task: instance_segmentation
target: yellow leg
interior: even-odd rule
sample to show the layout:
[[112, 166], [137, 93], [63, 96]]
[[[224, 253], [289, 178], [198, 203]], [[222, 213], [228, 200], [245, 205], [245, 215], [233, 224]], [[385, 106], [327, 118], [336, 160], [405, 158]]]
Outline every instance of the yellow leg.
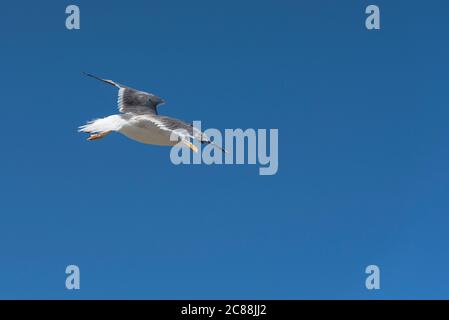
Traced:
[[196, 153], [198, 152], [198, 148], [193, 144], [188, 141], [184, 140], [182, 140], [183, 145], [184, 144], [188, 147], [193, 151]]
[[91, 134], [87, 140], [91, 141], [93, 140], [97, 140], [103, 138], [109, 134], [111, 133], [111, 131], [107, 131], [102, 133], [96, 134]]

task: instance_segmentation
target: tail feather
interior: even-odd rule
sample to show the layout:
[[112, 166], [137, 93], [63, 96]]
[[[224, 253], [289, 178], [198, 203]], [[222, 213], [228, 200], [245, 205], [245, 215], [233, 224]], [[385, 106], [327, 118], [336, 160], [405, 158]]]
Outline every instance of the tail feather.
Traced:
[[113, 115], [108, 117], [99, 119], [93, 120], [89, 122], [85, 125], [79, 127], [79, 132], [94, 133], [102, 133], [110, 131], [119, 131], [126, 122], [118, 115]]

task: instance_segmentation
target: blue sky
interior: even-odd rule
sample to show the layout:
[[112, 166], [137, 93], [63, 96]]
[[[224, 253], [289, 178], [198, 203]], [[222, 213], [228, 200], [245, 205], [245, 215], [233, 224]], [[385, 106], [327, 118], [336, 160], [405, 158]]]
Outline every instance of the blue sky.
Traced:
[[[365, 299], [394, 298], [448, 298], [449, 148], [448, 1], [263, 1], [134, 1], [113, 3], [102, 1], [69, 1], [7, 2], [0, 12], [2, 111], [0, 173], [0, 298], [132, 298], [143, 299], [252, 298], [256, 299], [345, 298]], [[141, 145], [117, 134], [91, 144], [75, 129], [87, 120], [116, 113], [116, 91], [80, 74], [85, 70], [156, 94], [168, 100], [161, 113], [187, 120], [201, 120], [204, 128], [279, 128], [279, 170], [276, 176], [259, 176], [256, 165], [205, 166], [174, 166], [170, 161], [169, 148]], [[382, 30], [368, 32], [364, 26], [366, 5], [380, 5]], [[381, 291], [365, 290], [365, 266], [376, 263], [381, 268]], [[81, 6], [81, 30], [65, 30], [65, 7], [71, 3]], [[81, 291], [65, 290], [65, 266], [75, 264], [81, 268]]]

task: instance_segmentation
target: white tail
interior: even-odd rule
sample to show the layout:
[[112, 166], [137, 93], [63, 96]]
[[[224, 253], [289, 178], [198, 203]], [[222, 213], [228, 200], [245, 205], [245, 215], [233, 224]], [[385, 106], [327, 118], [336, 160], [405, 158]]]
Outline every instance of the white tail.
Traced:
[[110, 131], [119, 131], [126, 122], [126, 121], [122, 119], [120, 115], [113, 115], [105, 118], [97, 119], [89, 122], [85, 125], [79, 127], [79, 132], [94, 133], [102, 133]]

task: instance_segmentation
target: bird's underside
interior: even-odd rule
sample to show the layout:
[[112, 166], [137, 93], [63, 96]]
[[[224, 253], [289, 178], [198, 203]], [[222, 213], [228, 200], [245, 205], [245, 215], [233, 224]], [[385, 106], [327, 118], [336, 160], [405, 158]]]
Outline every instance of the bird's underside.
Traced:
[[194, 139], [207, 144], [211, 143], [223, 151], [223, 149], [211, 142], [207, 136], [193, 126], [182, 121], [165, 116], [158, 115], [157, 106], [166, 102], [159, 97], [149, 93], [136, 90], [109, 80], [103, 79], [90, 74], [85, 74], [91, 77], [118, 88], [118, 106], [121, 114], [112, 115], [104, 118], [94, 120], [79, 128], [79, 132], [85, 132], [90, 134], [88, 141], [98, 140], [103, 138], [113, 132], [119, 132], [131, 139], [146, 144], [172, 146], [181, 142], [197, 153], [198, 148], [190, 141]]

